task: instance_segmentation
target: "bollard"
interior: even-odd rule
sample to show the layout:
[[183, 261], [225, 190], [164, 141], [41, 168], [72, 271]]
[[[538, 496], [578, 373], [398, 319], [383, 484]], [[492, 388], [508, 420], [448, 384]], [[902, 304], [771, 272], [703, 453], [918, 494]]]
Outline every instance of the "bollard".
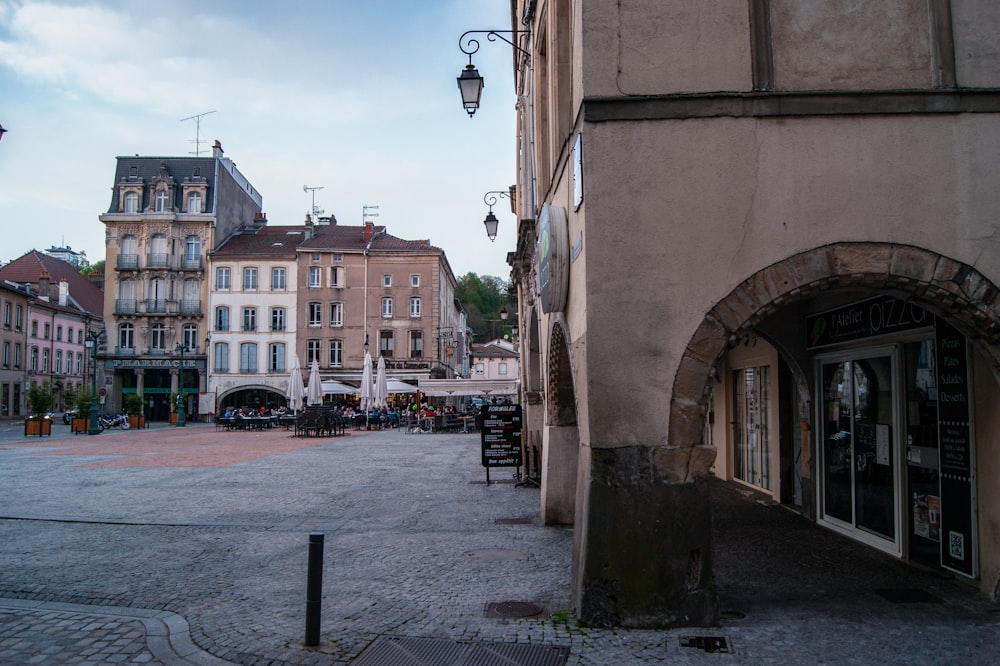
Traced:
[[309, 534], [309, 545], [307, 579], [305, 646], [315, 646], [319, 644], [322, 597], [322, 579], [324, 534]]

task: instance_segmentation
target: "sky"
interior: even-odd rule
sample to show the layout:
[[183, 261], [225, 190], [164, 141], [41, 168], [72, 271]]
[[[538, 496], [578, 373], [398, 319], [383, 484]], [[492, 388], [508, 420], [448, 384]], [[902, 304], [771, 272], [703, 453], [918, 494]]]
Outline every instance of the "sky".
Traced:
[[117, 156], [209, 156], [214, 140], [262, 196], [269, 225], [301, 224], [314, 205], [343, 224], [361, 225], [366, 204], [371, 220], [395, 236], [410, 240], [426, 239], [444, 250], [457, 279], [470, 272], [510, 279], [506, 256], [516, 245], [516, 220], [505, 197], [493, 208], [501, 223], [496, 241], [491, 243], [485, 233], [486, 192], [507, 189], [515, 180], [515, 106], [511, 46], [484, 38], [472, 61], [486, 81], [480, 109], [471, 120], [462, 107], [456, 79], [470, 58], [459, 49], [459, 37], [467, 30], [511, 29], [507, 0], [172, 0], [168, 2], [101, 0], [0, 0], [0, 123], [7, 131], [0, 142], [0, 219], [5, 238], [0, 247], [0, 261], [56, 246], [84, 252], [91, 263], [104, 258], [104, 226], [97, 218], [110, 207]]

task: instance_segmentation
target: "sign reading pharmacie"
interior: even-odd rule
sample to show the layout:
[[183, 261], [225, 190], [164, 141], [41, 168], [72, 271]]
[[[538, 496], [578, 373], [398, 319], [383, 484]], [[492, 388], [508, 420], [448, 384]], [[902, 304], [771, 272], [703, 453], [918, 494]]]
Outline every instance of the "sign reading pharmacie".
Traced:
[[104, 368], [108, 370], [127, 369], [194, 369], [201, 370], [206, 368], [205, 359], [152, 358], [125, 358], [123, 359], [105, 359]]
[[807, 347], [814, 348], [854, 341], [884, 335], [933, 326], [936, 319], [931, 313], [912, 303], [889, 296], [880, 296], [807, 317]]

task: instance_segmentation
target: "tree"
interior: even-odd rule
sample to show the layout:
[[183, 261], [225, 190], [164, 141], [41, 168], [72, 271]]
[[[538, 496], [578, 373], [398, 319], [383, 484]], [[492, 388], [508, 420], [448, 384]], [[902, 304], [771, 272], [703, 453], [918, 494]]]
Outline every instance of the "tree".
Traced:
[[80, 260], [79, 272], [86, 277], [88, 277], [93, 273], [104, 274], [105, 262], [104, 258], [92, 264], [90, 264], [85, 257]]
[[42, 418], [51, 411], [54, 398], [49, 382], [40, 383], [36, 382], [30, 382], [27, 393], [28, 405], [32, 411], [32, 420], [38, 420]]
[[492, 334], [506, 334], [514, 323], [513, 316], [502, 324], [497, 324], [501, 319], [500, 312], [505, 309], [511, 316], [516, 310], [516, 305], [512, 300], [510, 294], [510, 283], [496, 276], [478, 276], [471, 272], [458, 279], [456, 290], [456, 296], [465, 308], [468, 326], [474, 331], [474, 341], [481, 342], [488, 340]]

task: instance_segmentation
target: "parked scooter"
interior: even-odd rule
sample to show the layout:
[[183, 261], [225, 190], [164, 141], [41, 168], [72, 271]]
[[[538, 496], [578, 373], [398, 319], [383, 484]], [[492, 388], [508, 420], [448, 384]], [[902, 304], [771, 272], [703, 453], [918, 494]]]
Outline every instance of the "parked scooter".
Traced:
[[100, 416], [99, 419], [100, 427], [102, 431], [109, 428], [119, 428], [123, 430], [127, 430], [131, 427], [127, 417], [123, 412], [112, 416]]

